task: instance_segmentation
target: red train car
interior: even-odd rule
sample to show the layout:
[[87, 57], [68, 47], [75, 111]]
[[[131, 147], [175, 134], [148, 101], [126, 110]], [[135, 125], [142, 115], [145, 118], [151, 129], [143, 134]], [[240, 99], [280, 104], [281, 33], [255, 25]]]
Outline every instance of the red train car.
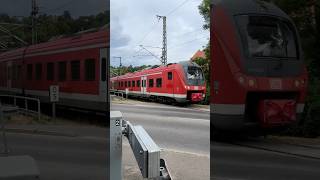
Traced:
[[98, 111], [107, 111], [107, 71], [109, 59], [109, 30], [102, 29], [94, 32], [80, 33], [67, 37], [61, 38], [47, 42], [10, 51], [0, 54], [0, 93], [15, 94], [40, 98], [41, 102], [49, 102], [49, 87], [52, 85], [58, 85], [60, 90], [60, 100], [57, 105], [62, 105]]
[[152, 100], [157, 100], [169, 102], [175, 102], [182, 103], [191, 102], [195, 103], [203, 100], [205, 96], [206, 90], [205, 80], [203, 73], [201, 69], [196, 63], [184, 61], [177, 64], [169, 64], [166, 66], [162, 66], [154, 68], [148, 69], [133, 73], [129, 73], [121, 76], [111, 78], [111, 89], [118, 91], [127, 92], [129, 96], [133, 96], [142, 97], [148, 98]]
[[306, 96], [307, 82], [307, 71], [303, 61], [303, 55], [300, 41], [296, 27], [290, 18], [281, 10], [273, 4], [258, 0], [243, 0], [239, 1], [229, 0], [213, 0], [211, 10], [211, 93], [211, 126], [214, 134], [220, 130], [237, 130], [246, 129], [249, 127], [259, 127], [266, 130], [291, 125], [297, 122], [304, 109], [304, 104]]

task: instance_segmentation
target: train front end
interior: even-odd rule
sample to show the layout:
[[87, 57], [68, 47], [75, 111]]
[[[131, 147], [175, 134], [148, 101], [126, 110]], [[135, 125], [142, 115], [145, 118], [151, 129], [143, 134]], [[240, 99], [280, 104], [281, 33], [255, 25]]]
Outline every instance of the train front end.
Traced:
[[294, 24], [286, 14], [278, 8], [272, 4], [261, 1], [251, 0], [238, 1], [226, 0], [217, 2], [213, 1], [211, 15], [212, 15], [211, 32], [211, 78], [213, 86], [211, 92], [211, 124], [213, 128], [225, 130], [240, 130], [250, 127], [266, 129], [274, 129], [280, 127], [287, 127], [297, 122], [304, 109], [304, 103], [306, 95], [307, 81], [307, 72], [303, 60], [300, 42], [296, 28]]
[[193, 62], [185, 61], [187, 62], [179, 62], [182, 66], [183, 70], [183, 75], [185, 80], [184, 82], [184, 86], [187, 96], [187, 100], [192, 103], [198, 103], [204, 100], [206, 93], [206, 85], [204, 75], [202, 70], [200, 66]]

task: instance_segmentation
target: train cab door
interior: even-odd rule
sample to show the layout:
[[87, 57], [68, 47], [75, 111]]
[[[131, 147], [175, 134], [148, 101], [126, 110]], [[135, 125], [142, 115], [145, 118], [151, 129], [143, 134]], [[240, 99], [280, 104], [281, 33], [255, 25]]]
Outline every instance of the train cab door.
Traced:
[[142, 76], [141, 79], [141, 94], [146, 95], [146, 88], [147, 84], [146, 86], [147, 79], [147, 76]]
[[101, 101], [106, 102], [107, 100], [107, 85], [108, 87], [107, 76], [108, 65], [109, 49], [107, 48], [103, 48], [101, 49], [100, 50], [100, 57], [99, 61], [100, 73], [99, 93]]
[[171, 93], [173, 98], [174, 96], [174, 86], [173, 73], [174, 72], [170, 71], [168, 72], [167, 73], [167, 86], [168, 92], [171, 96]]
[[12, 88], [12, 62], [7, 62], [7, 87], [8, 89]]

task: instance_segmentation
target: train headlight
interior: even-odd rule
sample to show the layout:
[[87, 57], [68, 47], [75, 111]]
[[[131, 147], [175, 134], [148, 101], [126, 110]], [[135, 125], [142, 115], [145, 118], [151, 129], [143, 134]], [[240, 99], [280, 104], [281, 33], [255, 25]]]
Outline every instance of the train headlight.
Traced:
[[295, 83], [295, 87], [299, 87], [300, 85], [300, 81], [299, 80], [295, 80], [295, 81], [294, 85]]
[[239, 82], [242, 84], [244, 84], [245, 80], [244, 78], [240, 76], [239, 78]]
[[255, 86], [256, 82], [255, 84], [255, 80], [251, 79], [248, 81], [249, 86], [251, 87]]

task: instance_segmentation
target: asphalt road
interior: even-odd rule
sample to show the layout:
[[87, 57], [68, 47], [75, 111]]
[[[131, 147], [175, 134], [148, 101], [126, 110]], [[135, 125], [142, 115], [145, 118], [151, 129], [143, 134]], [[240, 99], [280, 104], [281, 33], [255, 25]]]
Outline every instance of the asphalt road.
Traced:
[[124, 119], [129, 121], [135, 125], [142, 125], [159, 146], [164, 149], [179, 152], [185, 152], [200, 155], [205, 155], [209, 156], [210, 152], [210, 130], [209, 111], [206, 109], [197, 109], [173, 106], [160, 104], [150, 103], [124, 104], [119, 104], [113, 103], [111, 106], [111, 110], [123, 112]]
[[[310, 180], [320, 180], [320, 160], [318, 159], [307, 158], [290, 155], [282, 153], [266, 151], [267, 150], [258, 149], [220, 142], [212, 142], [211, 147], [211, 179], [219, 179], [226, 180], [224, 179], [237, 180], [247, 179], [254, 180], [303, 180], [307, 179]], [[298, 148], [293, 145], [288, 148]], [[289, 151], [293, 151], [296, 149], [286, 149]], [[239, 143], [241, 143], [240, 139]]]
[[[106, 137], [90, 136], [79, 136], [73, 137], [32, 134], [16, 133], [9, 133], [7, 134], [9, 149], [10, 147], [10, 155], [27, 155], [31, 156], [35, 159], [40, 171], [40, 180], [89, 180], [87, 179], [103, 180], [107, 179], [107, 153], [108, 143]], [[106, 134], [106, 130], [102, 128], [93, 128], [92, 131], [99, 131]], [[1, 140], [0, 148], [2, 151], [2, 142]], [[68, 132], [67, 128], [64, 132]]]

